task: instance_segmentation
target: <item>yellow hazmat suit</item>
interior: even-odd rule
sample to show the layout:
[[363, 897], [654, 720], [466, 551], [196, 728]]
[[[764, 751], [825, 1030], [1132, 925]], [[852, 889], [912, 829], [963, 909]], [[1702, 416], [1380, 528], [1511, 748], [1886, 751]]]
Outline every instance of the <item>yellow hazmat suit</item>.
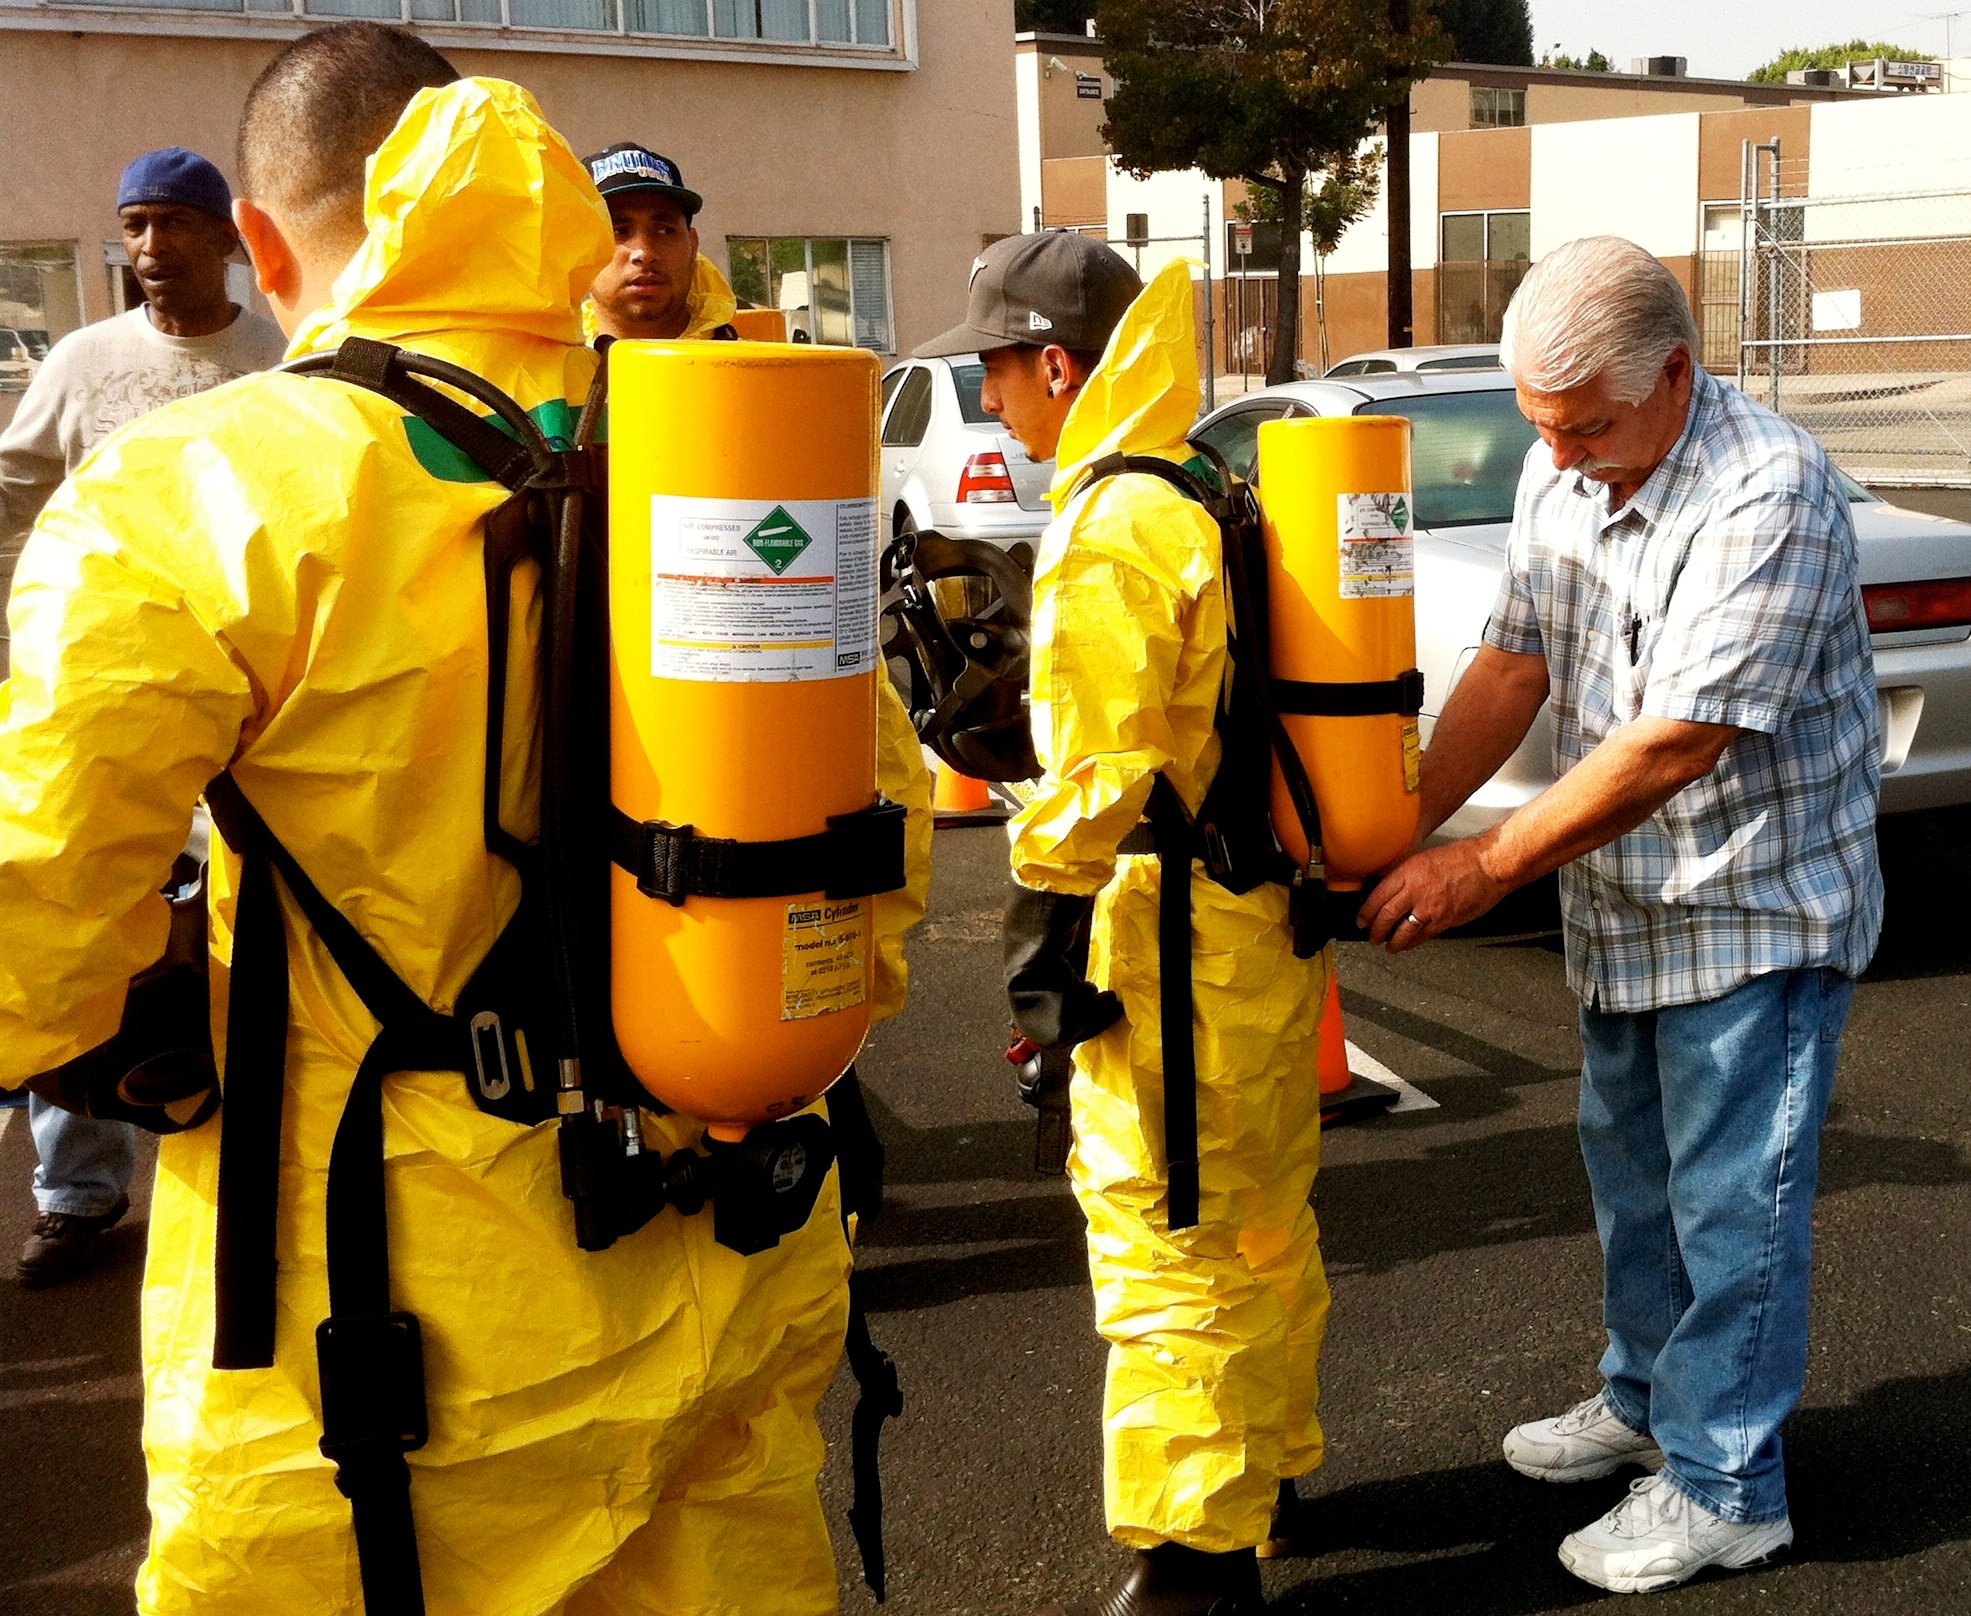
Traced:
[[[692, 283], [687, 296], [687, 327], [678, 340], [704, 338], [731, 321], [738, 308], [737, 299], [724, 273], [702, 253], [696, 257]], [[592, 342], [600, 330], [598, 312], [592, 298], [581, 305], [583, 339]]]
[[1081, 489], [1088, 463], [1117, 451], [1183, 461], [1200, 394], [1188, 266], [1178, 262], [1155, 277], [1126, 314], [1064, 425], [1051, 497], [1057, 511], [1036, 555], [1031, 695], [1034, 741], [1046, 775], [1011, 827], [1013, 875], [1025, 887], [1098, 897], [1091, 936], [1089, 980], [1121, 997], [1125, 1019], [1075, 1049], [1070, 1178], [1086, 1218], [1098, 1327], [1111, 1346], [1105, 1398], [1105, 1489], [1109, 1531], [1131, 1549], [1171, 1542], [1213, 1553], [1264, 1542], [1280, 1479], [1306, 1474], [1322, 1462], [1316, 1371], [1329, 1300], [1309, 1198], [1319, 1159], [1317, 1030], [1331, 959], [1292, 957], [1285, 888], [1271, 883], [1237, 897], [1194, 868], [1192, 960], [1168, 964], [1194, 971], [1201, 1201], [1197, 1226], [1171, 1233], [1166, 1215], [1158, 942], [1159, 860], [1116, 852], [1142, 815], [1159, 772], [1195, 814], [1220, 760], [1212, 719], [1227, 670], [1219, 531], [1202, 509], [1158, 478], [1127, 474]]
[[[480, 773], [488, 669], [480, 524], [505, 491], [421, 447], [401, 411], [369, 392], [317, 379], [265, 373], [165, 408], [112, 437], [53, 499], [26, 547], [12, 604], [15, 669], [0, 693], [0, 1082], [13, 1083], [99, 1042], [114, 1030], [128, 977], [161, 951], [166, 915], [155, 890], [184, 840], [200, 786], [227, 765], [279, 837], [413, 990], [446, 1011], [518, 902], [517, 878], [482, 845]], [[432, 1439], [409, 1459], [427, 1595], [434, 1616], [819, 1614], [836, 1610], [836, 1574], [815, 1483], [824, 1448], [813, 1414], [842, 1350], [848, 1259], [832, 1177], [805, 1229], [753, 1258], [716, 1246], [709, 1218], [664, 1214], [602, 1254], [579, 1252], [559, 1185], [554, 1128], [512, 1126], [474, 1108], [457, 1073], [399, 1073], [383, 1089], [394, 1303], [422, 1318]], [[212, 1370], [217, 1124], [162, 1141], [142, 1307], [152, 1541], [137, 1586], [142, 1612], [228, 1616], [361, 1608], [350, 1512], [321, 1454], [313, 1329], [326, 1312], [323, 1190], [332, 1133], [374, 1024], [284, 893], [293, 983], [282, 1144], [276, 1365], [264, 1371]], [[328, 350], [352, 333], [406, 344], [484, 375], [554, 427], [585, 394], [594, 366], [575, 309], [610, 250], [610, 222], [584, 170], [523, 90], [475, 79], [420, 93], [370, 163], [366, 241], [292, 351]], [[222, 1028], [238, 860], [215, 852], [215, 1019]], [[508, 779], [529, 777], [531, 725], [508, 723]], [[695, 1124], [668, 1116], [650, 1134], [667, 1151], [694, 1140]]]

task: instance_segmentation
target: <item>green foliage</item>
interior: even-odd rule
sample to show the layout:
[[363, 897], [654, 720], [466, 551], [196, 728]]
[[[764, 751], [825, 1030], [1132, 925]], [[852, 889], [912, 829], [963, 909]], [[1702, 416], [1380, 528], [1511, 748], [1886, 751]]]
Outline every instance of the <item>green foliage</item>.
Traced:
[[1087, 22], [1096, 16], [1097, 0], [1015, 0], [1015, 27], [1017, 32], [1039, 31], [1080, 35], [1085, 34]]
[[1604, 73], [1615, 71], [1611, 59], [1598, 50], [1591, 49], [1584, 58], [1578, 58], [1561, 51], [1556, 49], [1543, 54], [1538, 64], [1542, 67]]
[[[1311, 240], [1317, 259], [1332, 255], [1349, 228], [1374, 209], [1381, 187], [1384, 146], [1379, 143], [1308, 176], [1304, 184], [1301, 223]], [[1283, 192], [1262, 187], [1253, 191], [1234, 209], [1238, 218], [1250, 222], [1280, 222], [1283, 206]]]
[[1810, 49], [1798, 48], [1786, 50], [1772, 61], [1752, 71], [1747, 77], [1751, 82], [1784, 84], [1789, 72], [1806, 69], [1841, 69], [1851, 61], [1880, 58], [1908, 61], [1934, 61], [1935, 57], [1929, 53], [1913, 52], [1889, 43], [1858, 38], [1845, 43]]
[[1533, 66], [1533, 27], [1528, 0], [1436, 0], [1435, 10], [1440, 27], [1452, 42], [1452, 59], [1464, 62], [1522, 66]]

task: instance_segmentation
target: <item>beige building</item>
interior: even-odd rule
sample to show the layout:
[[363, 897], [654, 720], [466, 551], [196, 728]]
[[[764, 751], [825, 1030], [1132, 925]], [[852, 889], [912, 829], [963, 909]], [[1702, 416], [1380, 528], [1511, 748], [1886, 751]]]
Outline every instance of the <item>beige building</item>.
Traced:
[[[1613, 216], [1596, 227], [1648, 233], [1701, 299], [1695, 264], [1704, 203], [1737, 198], [1741, 142], [1787, 133], [1803, 155], [1809, 109], [1838, 102], [1883, 100], [1870, 90], [1688, 78], [1670, 61], [1654, 72], [1604, 73], [1452, 63], [1413, 87], [1411, 146], [1413, 295], [1417, 342], [1489, 340], [1540, 233], [1569, 235], [1578, 200]], [[1232, 224], [1245, 187], [1190, 171], [1133, 179], [1110, 162], [1100, 131], [1109, 89], [1100, 40], [1069, 35], [1025, 34], [1016, 37], [1022, 228], [1065, 227], [1102, 235], [1152, 269], [1170, 255], [1212, 256], [1219, 371], [1262, 370], [1278, 302], [1265, 225], [1257, 228], [1244, 259]], [[1380, 205], [1347, 236], [1317, 282], [1311, 245], [1303, 243], [1301, 356], [1317, 364], [1323, 324], [1331, 360], [1387, 341], [1387, 222]], [[1598, 160], [1621, 179], [1597, 187], [1592, 170]], [[1666, 211], [1688, 229], [1662, 229]], [[1543, 154], [1536, 188], [1535, 139]], [[1537, 188], [1542, 229], [1534, 230]]]
[[[1019, 228], [1011, 0], [402, 0], [401, 13], [465, 73], [511, 78], [529, 89], [579, 152], [634, 138], [673, 158], [707, 203], [698, 220], [702, 250], [732, 273], [742, 296], [785, 309], [820, 342], [864, 345], [886, 356], [907, 350], [961, 316], [968, 268], [982, 242]], [[202, 152], [232, 175], [234, 131], [246, 88], [278, 47], [314, 25], [384, 9], [372, 0], [212, 0], [190, 4], [0, 0], [0, 419], [9, 414], [39, 349], [68, 330], [125, 308], [137, 295], [125, 272], [113, 197], [121, 166], [142, 151], [175, 143]]]

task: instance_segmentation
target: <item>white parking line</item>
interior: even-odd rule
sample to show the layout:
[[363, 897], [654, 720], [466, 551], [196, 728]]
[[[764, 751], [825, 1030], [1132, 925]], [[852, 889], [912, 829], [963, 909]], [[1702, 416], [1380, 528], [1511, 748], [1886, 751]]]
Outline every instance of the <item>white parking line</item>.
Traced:
[[1351, 1041], [1344, 1041], [1350, 1073], [1398, 1090], [1399, 1098], [1385, 1114], [1438, 1108], [1441, 1104], [1393, 1072], [1389, 1068]]

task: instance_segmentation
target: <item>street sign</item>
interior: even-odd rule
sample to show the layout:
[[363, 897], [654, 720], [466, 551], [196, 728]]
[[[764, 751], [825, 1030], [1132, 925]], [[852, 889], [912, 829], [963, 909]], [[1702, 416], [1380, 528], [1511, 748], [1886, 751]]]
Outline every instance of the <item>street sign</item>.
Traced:
[[1233, 229], [1234, 251], [1238, 256], [1248, 257], [1252, 254], [1254, 230], [1252, 223], [1234, 222]]

